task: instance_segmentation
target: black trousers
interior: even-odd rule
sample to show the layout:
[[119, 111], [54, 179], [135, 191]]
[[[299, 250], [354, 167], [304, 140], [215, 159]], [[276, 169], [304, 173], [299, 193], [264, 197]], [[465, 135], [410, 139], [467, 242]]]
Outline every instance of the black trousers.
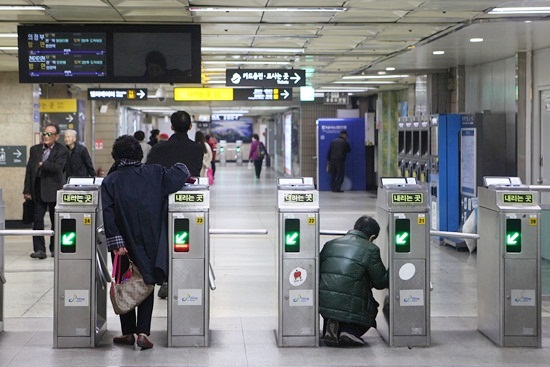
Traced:
[[[342, 322], [339, 322], [339, 326], [338, 335], [342, 332], [346, 332], [356, 336], [356, 337], [361, 338], [361, 336], [365, 334], [370, 328], [370, 327], [362, 325]], [[326, 330], [326, 326], [329, 319], [323, 318], [324, 321], [323, 326], [323, 335], [325, 334]]]
[[[148, 335], [150, 335], [151, 324], [154, 301], [154, 292], [152, 292], [143, 302], [130, 312], [120, 315], [121, 330], [123, 335], [137, 334], [142, 333]], [[121, 273], [124, 274], [129, 266], [128, 256], [121, 256], [119, 259], [121, 266]], [[111, 253], [112, 260], [114, 260], [114, 253]]]
[[[39, 179], [38, 183], [35, 188], [35, 197], [33, 197], [34, 205], [34, 212], [33, 216], [34, 220], [32, 230], [43, 230], [45, 225], [44, 222], [44, 216], [47, 210], [49, 214], [51, 225], [51, 230], [55, 230], [55, 210], [56, 202], [45, 202], [41, 200]], [[46, 252], [44, 236], [33, 236], [33, 252], [41, 251]], [[50, 241], [49, 248], [50, 252], [54, 252], [54, 236], [50, 236]]]
[[331, 191], [340, 191], [344, 180], [345, 174], [345, 160], [330, 160], [331, 186]]
[[256, 178], [260, 178], [260, 176], [262, 168], [263, 159], [257, 159], [252, 162], [254, 162], [255, 172]]
[[211, 162], [211, 166], [213, 177], [215, 177], [216, 165], [216, 164], [215, 160], [212, 160]]

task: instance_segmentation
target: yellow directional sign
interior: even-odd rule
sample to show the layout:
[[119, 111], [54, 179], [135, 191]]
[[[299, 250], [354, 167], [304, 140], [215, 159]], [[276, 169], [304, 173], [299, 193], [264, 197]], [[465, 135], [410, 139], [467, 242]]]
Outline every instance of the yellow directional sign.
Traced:
[[39, 108], [41, 113], [46, 113], [67, 112], [77, 112], [77, 99], [40, 99], [40, 106]]
[[174, 88], [174, 100], [177, 101], [233, 101], [233, 88]]

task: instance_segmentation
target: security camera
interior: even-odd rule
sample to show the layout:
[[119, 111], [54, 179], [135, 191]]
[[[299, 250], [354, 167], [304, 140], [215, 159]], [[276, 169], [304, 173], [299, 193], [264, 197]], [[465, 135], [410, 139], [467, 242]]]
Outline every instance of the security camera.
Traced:
[[166, 93], [163, 87], [162, 86], [157, 89], [155, 96], [160, 102], [164, 102], [166, 98]]

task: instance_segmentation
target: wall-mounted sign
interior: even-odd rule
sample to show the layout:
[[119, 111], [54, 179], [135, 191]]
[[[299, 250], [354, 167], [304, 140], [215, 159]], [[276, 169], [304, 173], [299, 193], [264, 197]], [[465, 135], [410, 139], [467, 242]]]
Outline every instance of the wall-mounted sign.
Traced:
[[227, 88], [178, 88], [174, 88], [174, 101], [260, 101], [292, 101], [292, 88], [245, 88], [241, 89]]
[[226, 86], [245, 86], [268, 87], [300, 87], [305, 86], [306, 80], [306, 74], [304, 69], [293, 69], [289, 70], [279, 69], [226, 69]]
[[25, 166], [27, 160], [26, 156], [27, 146], [0, 146], [0, 167], [12, 167]]

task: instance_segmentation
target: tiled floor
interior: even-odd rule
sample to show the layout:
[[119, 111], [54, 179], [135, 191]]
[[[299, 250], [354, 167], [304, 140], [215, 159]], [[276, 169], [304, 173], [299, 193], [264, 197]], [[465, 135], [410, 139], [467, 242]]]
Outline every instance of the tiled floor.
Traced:
[[[111, 339], [120, 332], [119, 322], [109, 306], [108, 331], [96, 349], [53, 349], [53, 259], [35, 260], [28, 257], [32, 246], [29, 237], [5, 237], [5, 263], [7, 283], [4, 287], [4, 331], [0, 336], [0, 366], [207, 366], [472, 366], [547, 366], [550, 360], [550, 302], [543, 302], [543, 348], [498, 348], [476, 330], [476, 255], [437, 245], [431, 245], [431, 278], [434, 288], [431, 294], [431, 348], [390, 348], [373, 329], [365, 335], [367, 347], [339, 349], [325, 347], [313, 348], [277, 348], [274, 334], [277, 322], [277, 289], [275, 249], [277, 244], [277, 224], [275, 173], [265, 167], [260, 180], [254, 179], [252, 170], [229, 163], [226, 167], [219, 167], [215, 184], [211, 189], [210, 226], [217, 229], [266, 228], [269, 235], [211, 235], [211, 262], [215, 272], [217, 289], [211, 293], [211, 346], [206, 348], [168, 348], [166, 332], [166, 301], [156, 299], [151, 339], [156, 347], [147, 351], [112, 345]], [[347, 230], [361, 214], [375, 214], [375, 194], [364, 192], [329, 193], [323, 191], [320, 195], [320, 227], [324, 230]], [[322, 235], [321, 244], [332, 237]]]

